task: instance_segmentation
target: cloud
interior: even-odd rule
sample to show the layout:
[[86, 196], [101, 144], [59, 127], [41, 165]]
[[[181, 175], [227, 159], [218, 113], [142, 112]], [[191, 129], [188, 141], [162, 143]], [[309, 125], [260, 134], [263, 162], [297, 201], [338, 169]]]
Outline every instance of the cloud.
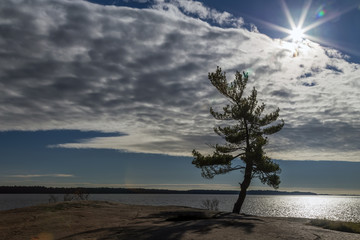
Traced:
[[7, 177], [20, 178], [35, 178], [50, 177], [61, 178], [65, 178], [74, 177], [74, 175], [70, 174], [27, 174], [25, 175], [10, 175]]
[[[86, 148], [107, 148], [127, 151], [189, 156], [193, 147], [204, 151], [209, 148], [204, 144], [220, 141], [211, 130], [215, 123], [208, 111], [210, 105], [221, 109], [224, 100], [207, 81], [207, 73], [215, 70], [218, 64], [226, 71], [230, 81], [235, 70], [248, 71], [250, 75], [249, 87], [257, 86], [260, 100], [266, 102], [270, 109], [281, 107], [281, 116], [286, 122], [285, 129], [272, 138], [268, 151], [270, 155], [279, 159], [334, 160], [359, 161], [359, 111], [360, 69], [359, 64], [349, 63], [343, 54], [310, 41], [305, 41], [298, 45], [270, 38], [263, 34], [242, 28], [223, 28], [220, 24], [233, 24], [236, 18], [215, 11], [195, 1], [159, 1], [149, 9], [136, 9], [125, 7], [103, 6], [82, 1], [58, 0], [51, 1], [41, 0], [33, 2], [9, 0], [0, 3], [0, 130], [78, 129], [128, 133], [126, 136], [85, 139], [75, 143], [63, 143], [57, 147]], [[219, 26], [212, 26], [204, 20], [214, 19]]]
[[145, 3], [151, 1], [149, 0], [123, 0], [121, 1], [128, 2], [134, 2]]
[[224, 12], [220, 12], [214, 9], [212, 9], [204, 5], [202, 2], [190, 0], [172, 0], [168, 1], [162, 0], [155, 0], [155, 4], [153, 5], [153, 9], [169, 11], [178, 16], [182, 17], [184, 15], [181, 13], [190, 14], [195, 17], [199, 18], [203, 20], [210, 20], [220, 25], [225, 25], [235, 27], [240, 27], [245, 24], [243, 18], [239, 17], [235, 17], [231, 14], [225, 11]]

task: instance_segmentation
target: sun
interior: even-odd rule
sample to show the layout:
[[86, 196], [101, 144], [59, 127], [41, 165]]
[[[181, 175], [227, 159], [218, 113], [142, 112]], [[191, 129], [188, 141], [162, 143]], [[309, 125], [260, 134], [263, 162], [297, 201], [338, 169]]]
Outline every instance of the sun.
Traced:
[[291, 38], [293, 42], [298, 42], [302, 41], [302, 40], [304, 37], [304, 32], [301, 28], [297, 27], [295, 28], [293, 28], [290, 34], [290, 38]]
[[291, 42], [298, 46], [305, 40], [309, 40], [329, 46], [331, 46], [344, 51], [351, 52], [352, 50], [345, 47], [324, 39], [307, 34], [309, 31], [322, 25], [323, 24], [333, 20], [350, 11], [359, 7], [358, 4], [351, 5], [332, 13], [327, 11], [326, 5], [321, 5], [317, 10], [316, 17], [316, 21], [305, 26], [303, 26], [307, 17], [309, 11], [313, 0], [305, 0], [299, 20], [297, 26], [286, 4], [285, 0], [279, 0], [284, 13], [287, 19], [290, 28], [286, 28], [269, 22], [258, 19], [252, 18], [256, 21], [274, 30], [287, 34], [288, 35], [281, 40], [288, 41], [293, 41]]

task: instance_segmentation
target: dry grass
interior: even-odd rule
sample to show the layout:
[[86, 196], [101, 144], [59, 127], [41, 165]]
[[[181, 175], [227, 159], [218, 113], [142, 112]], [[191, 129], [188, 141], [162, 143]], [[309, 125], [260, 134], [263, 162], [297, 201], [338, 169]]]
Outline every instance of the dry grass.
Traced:
[[356, 233], [360, 234], [360, 221], [359, 223], [349, 222], [334, 221], [323, 219], [313, 219], [315, 220], [310, 220], [310, 225], [321, 227], [327, 229], [328, 229], [345, 232]]

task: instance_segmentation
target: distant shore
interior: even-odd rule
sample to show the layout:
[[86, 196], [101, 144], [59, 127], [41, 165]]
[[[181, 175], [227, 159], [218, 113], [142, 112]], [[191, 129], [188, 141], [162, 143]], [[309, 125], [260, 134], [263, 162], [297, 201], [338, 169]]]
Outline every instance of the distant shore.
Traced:
[[21, 240], [25, 239], [38, 240], [49, 240], [60, 239], [64, 240], [77, 239], [134, 239], [138, 240], [147, 239], [238, 239], [269, 239], [344, 239], [353, 240], [360, 238], [359, 234], [334, 231], [311, 226], [309, 219], [262, 217], [243, 215], [176, 206], [151, 206], [129, 205], [111, 202], [93, 201], [80, 201], [76, 202], [63, 202], [10, 210], [0, 212], [0, 239], [9, 240]]
[[[99, 188], [70, 188], [54, 187], [32, 186], [0, 186], [0, 194], [24, 194], [28, 193], [35, 194], [64, 194], [73, 193], [79, 191], [90, 194], [235, 194], [239, 194], [239, 191], [233, 190], [179, 190], [157, 189], [131, 188], [107, 188], [103, 187]], [[319, 195], [312, 192], [301, 192], [297, 191], [293, 192], [280, 191], [270, 190], [249, 190], [246, 194], [253, 195]]]

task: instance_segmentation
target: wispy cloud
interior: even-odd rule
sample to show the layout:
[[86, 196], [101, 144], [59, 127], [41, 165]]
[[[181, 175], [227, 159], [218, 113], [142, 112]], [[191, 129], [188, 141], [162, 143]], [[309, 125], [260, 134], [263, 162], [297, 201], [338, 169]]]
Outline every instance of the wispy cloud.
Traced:
[[155, 0], [155, 4], [151, 7], [158, 10], [167, 12], [167, 13], [171, 12], [172, 15], [176, 15], [178, 17], [185, 17], [183, 13], [187, 14], [191, 14], [193, 17], [202, 19], [203, 20], [210, 20], [220, 25], [225, 26], [240, 27], [244, 25], [244, 20], [240, 17], [236, 17], [226, 11], [222, 12], [210, 8], [204, 5], [202, 2], [190, 0], [172, 0], [168, 1], [162, 0]]
[[38, 178], [47, 177], [64, 178], [68, 178], [75, 177], [74, 175], [70, 174], [26, 174], [24, 175], [9, 175], [6, 177], [21, 178]]
[[[57, 146], [75, 148], [108, 148], [128, 151], [177, 155], [189, 155], [194, 147], [205, 150], [206, 144], [219, 141], [212, 131], [215, 122], [208, 112], [209, 106], [221, 107], [223, 99], [210, 85], [207, 79], [207, 73], [215, 70], [217, 65], [222, 66], [231, 80], [235, 70], [244, 70], [250, 73], [249, 87], [256, 86], [260, 97], [270, 108], [279, 106], [286, 124], [285, 129], [271, 139], [269, 150], [270, 155], [279, 159], [332, 160], [358, 161], [360, 144], [358, 140], [360, 124], [359, 115], [360, 65], [348, 62], [347, 58], [336, 50], [325, 48], [311, 41], [307, 41], [298, 46], [241, 28], [228, 28], [214, 27], [203, 21], [212, 18], [231, 24], [234, 18], [224, 13], [217, 13], [196, 1], [159, 1], [150, 9], [136, 9], [92, 4], [84, 1], [56, 0], [52, 1], [42, 0], [33, 2], [8, 0], [0, 2], [0, 24], [1, 28], [0, 53], [0, 130], [72, 129], [126, 132], [128, 136], [93, 138], [74, 143], [65, 143]], [[188, 13], [198, 16], [194, 18], [186, 15]]]

